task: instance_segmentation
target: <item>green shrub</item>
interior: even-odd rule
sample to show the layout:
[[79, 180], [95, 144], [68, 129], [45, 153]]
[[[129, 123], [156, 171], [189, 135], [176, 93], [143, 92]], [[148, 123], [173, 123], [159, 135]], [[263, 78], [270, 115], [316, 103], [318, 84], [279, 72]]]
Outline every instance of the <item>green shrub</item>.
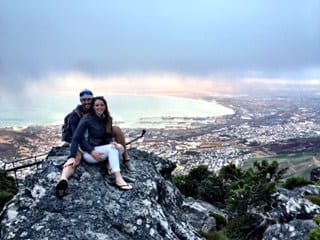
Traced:
[[232, 182], [241, 179], [243, 177], [243, 173], [240, 168], [237, 168], [235, 164], [231, 164], [222, 167], [219, 173], [219, 177], [223, 179], [223, 180], [227, 182]]
[[199, 234], [203, 237], [208, 240], [229, 240], [229, 239], [223, 232], [219, 231], [208, 232], [208, 233], [201, 231], [199, 231]]
[[319, 226], [320, 222], [320, 215], [316, 215], [316, 217], [315, 215], [313, 219]]
[[201, 181], [205, 179], [209, 176], [212, 175], [212, 172], [209, 171], [207, 167], [208, 166], [199, 166], [197, 167], [192, 169], [189, 174], [188, 177], [200, 183]]
[[262, 220], [258, 215], [254, 215], [246, 213], [245, 214], [237, 216], [228, 223], [225, 229], [225, 232], [228, 237], [233, 240], [245, 240], [254, 238], [255, 239], [262, 239], [263, 231], [259, 232], [257, 228]]
[[177, 186], [182, 193], [183, 193], [183, 190], [186, 183], [185, 184], [186, 180], [186, 176], [180, 175], [178, 176], [173, 176], [172, 179], [173, 183]]
[[312, 240], [319, 240], [320, 238], [320, 228], [318, 227], [319, 228], [315, 228], [311, 230], [309, 234], [309, 238], [307, 239]]
[[259, 162], [254, 162], [253, 167], [244, 172], [233, 164], [223, 167], [218, 176], [208, 170], [206, 166], [200, 166], [191, 170], [189, 174], [185, 176], [179, 176], [173, 177], [173, 180], [176, 185], [184, 195], [189, 196], [203, 200], [213, 204], [219, 204], [223, 207], [227, 206], [229, 210], [233, 211], [237, 214], [241, 214], [246, 212], [248, 208], [253, 207], [267, 208], [271, 202], [271, 196], [276, 190], [276, 185], [284, 173], [284, 169], [279, 170], [279, 166], [277, 162], [268, 163], [266, 160]]
[[320, 206], [320, 196], [316, 195], [305, 195], [305, 199], [306, 198], [313, 203], [319, 206]]
[[254, 163], [253, 167], [242, 173], [242, 177], [239, 179], [234, 181], [228, 186], [228, 190], [226, 204], [228, 209], [235, 212], [237, 214], [241, 214], [246, 213], [248, 208], [254, 207], [258, 207], [262, 209], [268, 208], [271, 203], [271, 196], [276, 190], [276, 184], [279, 180], [282, 174], [283, 174], [281, 169], [278, 169], [278, 164], [274, 162], [270, 164], [265, 161], [260, 162], [262, 163], [256, 162]]
[[[271, 195], [276, 191], [276, 186], [280, 181], [287, 169], [279, 169], [279, 164], [276, 162], [269, 163], [265, 160], [259, 162], [254, 162], [253, 166], [245, 171], [238, 168], [233, 164], [223, 167], [218, 176], [208, 171], [207, 167], [202, 166], [192, 169], [188, 175], [184, 176], [178, 176], [173, 178], [174, 182], [183, 194], [215, 204], [222, 204], [229, 210], [233, 211], [234, 219], [227, 223], [226, 219], [219, 215], [211, 214], [216, 220], [218, 228], [225, 226], [224, 232], [231, 240], [256, 239], [262, 239], [264, 229], [258, 226], [264, 220], [258, 215], [248, 214], [247, 209], [254, 207], [263, 211], [269, 209], [272, 203], [272, 199]], [[217, 234], [222, 234], [218, 232], [201, 233], [208, 239], [220, 239]]]
[[216, 222], [217, 229], [221, 229], [222, 227], [226, 226], [227, 222], [227, 219], [223, 216], [219, 214], [212, 212], [210, 212], [210, 216], [215, 218]]
[[305, 186], [312, 183], [312, 182], [301, 176], [296, 176], [298, 177], [292, 177], [287, 179], [283, 185], [283, 187], [289, 189], [289, 190], [293, 189], [297, 187], [300, 187]]
[[173, 181], [175, 184], [180, 190], [184, 195], [196, 198], [200, 198], [199, 190], [200, 188], [201, 182], [206, 179], [210, 176], [213, 176], [213, 173], [208, 170], [206, 166], [200, 166], [191, 170], [189, 174], [185, 176], [177, 176], [173, 177]]
[[184, 196], [189, 196], [195, 198], [199, 198], [199, 187], [200, 183], [195, 180], [191, 178], [187, 175], [188, 176], [177, 176], [173, 177], [173, 181], [176, 186], [178, 187], [182, 194], [186, 195]]
[[5, 204], [7, 202], [16, 194], [18, 190], [14, 180], [12, 177], [8, 176], [6, 172], [2, 171], [0, 171], [0, 211], [1, 211]]
[[201, 199], [205, 201], [213, 204], [218, 202], [223, 204], [224, 206], [226, 194], [227, 192], [222, 180], [222, 179], [216, 176], [212, 175], [203, 180], [200, 184], [199, 191], [199, 195]]
[[243, 231], [242, 227], [247, 225], [249, 220], [249, 217], [246, 215], [241, 215], [243, 216], [239, 216], [231, 220], [227, 226], [226, 227], [225, 232], [226, 230], [226, 234], [230, 239], [237, 240], [244, 240], [246, 236], [247, 233]]

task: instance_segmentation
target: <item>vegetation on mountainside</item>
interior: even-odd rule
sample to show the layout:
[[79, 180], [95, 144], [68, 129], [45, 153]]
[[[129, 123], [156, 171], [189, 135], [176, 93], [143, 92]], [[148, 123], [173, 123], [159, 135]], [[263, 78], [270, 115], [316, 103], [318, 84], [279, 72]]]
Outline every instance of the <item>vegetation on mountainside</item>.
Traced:
[[189, 174], [185, 176], [176, 176], [172, 179], [176, 185], [184, 195], [189, 196], [206, 201], [215, 205], [219, 205], [233, 212], [234, 216], [232, 220], [227, 223], [223, 231], [230, 239], [250, 239], [250, 236], [257, 236], [259, 229], [259, 225], [262, 220], [260, 216], [252, 214], [248, 214], [248, 209], [257, 208], [262, 211], [267, 210], [272, 206], [271, 195], [276, 192], [276, 186], [285, 173], [285, 169], [280, 169], [277, 162], [268, 163], [266, 160], [259, 162], [255, 162], [252, 167], [246, 170], [242, 170], [233, 164], [223, 167], [217, 175], [210, 171], [204, 166], [200, 166], [191, 170]]
[[219, 214], [212, 212], [209, 214], [212, 218], [213, 216], [216, 221], [216, 229], [219, 230], [226, 226], [227, 224], [227, 219], [223, 216]]
[[306, 195], [305, 198], [309, 200], [311, 202], [319, 206], [320, 206], [320, 197], [317, 195]]
[[185, 176], [177, 176], [173, 177], [173, 180], [176, 185], [184, 195], [193, 197], [211, 203], [218, 204], [231, 210], [240, 213], [245, 212], [248, 208], [256, 206], [267, 205], [270, 200], [270, 195], [276, 191], [275, 187], [284, 173], [283, 169], [279, 169], [278, 163], [274, 162], [270, 164], [266, 161], [259, 162], [255, 162], [252, 168], [246, 170], [242, 170], [234, 165], [233, 164], [223, 167], [218, 175], [211, 172], [204, 166], [200, 166], [191, 170], [189, 174]]
[[313, 182], [301, 176], [296, 176], [298, 177], [293, 177], [286, 179], [285, 184], [284, 182], [283, 187], [288, 189], [291, 190], [295, 188], [296, 187], [300, 187], [305, 186], [312, 183]]
[[0, 211], [2, 210], [6, 202], [8, 202], [18, 191], [18, 189], [15, 183], [15, 181], [12, 177], [8, 176], [6, 172], [2, 171], [0, 171]]
[[[262, 217], [257, 214], [250, 214], [248, 210], [255, 209], [263, 213], [271, 208], [272, 200], [272, 194], [276, 192], [276, 186], [280, 186], [280, 181], [284, 176], [287, 168], [280, 168], [276, 161], [271, 162], [266, 160], [260, 162], [255, 161], [250, 168], [244, 169], [237, 168], [235, 165], [224, 166], [217, 175], [211, 172], [204, 166], [200, 166], [191, 170], [189, 174], [185, 176], [174, 176], [173, 180], [176, 185], [184, 195], [203, 200], [217, 206], [230, 210], [233, 215], [232, 219], [225, 220], [223, 216], [211, 214], [216, 220], [217, 228], [218, 231], [206, 233], [200, 231], [200, 235], [208, 239], [220, 240], [227, 239], [241, 240], [248, 239], [261, 239], [264, 229], [260, 225], [263, 221]], [[288, 189], [305, 186], [309, 184], [320, 184], [309, 180], [301, 176], [295, 176], [285, 180], [282, 186]], [[318, 227], [311, 230], [309, 234], [309, 240], [313, 240], [320, 239], [320, 228]], [[316, 195], [306, 195], [305, 198], [315, 204], [320, 205], [320, 197]], [[320, 216], [316, 216], [314, 220], [318, 225], [320, 222]]]
[[320, 238], [320, 227], [318, 227], [313, 229], [312, 229], [309, 234], [309, 240], [319, 240]]
[[[312, 229], [309, 234], [309, 238], [307, 239], [312, 240], [319, 240], [320, 238], [320, 227], [315, 227], [317, 228]], [[320, 223], [320, 215], [316, 215], [313, 219], [319, 226]]]
[[229, 240], [229, 238], [222, 232], [217, 231], [208, 233], [201, 231], [199, 231], [199, 233], [200, 235], [208, 240]]
[[320, 215], [316, 215], [313, 219], [319, 226], [320, 223]]

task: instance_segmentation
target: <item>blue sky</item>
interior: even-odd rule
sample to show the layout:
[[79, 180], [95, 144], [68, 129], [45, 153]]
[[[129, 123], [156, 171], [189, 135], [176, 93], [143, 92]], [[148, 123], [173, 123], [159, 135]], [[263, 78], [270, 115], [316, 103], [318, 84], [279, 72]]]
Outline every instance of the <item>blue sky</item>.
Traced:
[[105, 89], [117, 91], [131, 91], [133, 86], [142, 91], [163, 87], [164, 91], [175, 88], [186, 91], [199, 83], [205, 89], [229, 92], [234, 92], [252, 85], [267, 85], [271, 88], [306, 84], [320, 89], [320, 1], [316, 0], [299, 1], [295, 0], [277, 1], [273, 0], [235, 1], [168, 0], [154, 1], [78, 1], [73, 0], [63, 1], [59, 0], [51, 1], [30, 0], [22, 1], [13, 0], [9, 1], [3, 0], [0, 4], [0, 95], [5, 96], [19, 91], [29, 96], [40, 92], [61, 91], [65, 89], [78, 92], [78, 88], [100, 86]]

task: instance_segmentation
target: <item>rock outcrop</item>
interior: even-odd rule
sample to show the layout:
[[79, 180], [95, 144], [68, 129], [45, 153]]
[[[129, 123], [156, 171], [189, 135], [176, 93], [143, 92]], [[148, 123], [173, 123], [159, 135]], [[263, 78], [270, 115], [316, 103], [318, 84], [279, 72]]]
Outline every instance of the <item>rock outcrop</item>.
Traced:
[[263, 236], [263, 240], [272, 240], [276, 239], [289, 240], [297, 240], [308, 239], [308, 237], [310, 230], [319, 226], [313, 221], [313, 217], [320, 214], [320, 208], [318, 205], [314, 204], [305, 198], [306, 195], [313, 195], [320, 196], [320, 187], [313, 185], [306, 186], [290, 190], [280, 188], [276, 194], [274, 194], [274, 201], [275, 207], [270, 211], [266, 213], [264, 217], [274, 223], [267, 228]]
[[[123, 171], [123, 175], [127, 181], [131, 181], [134, 187], [132, 191], [122, 191], [115, 187], [113, 178], [104, 174], [100, 165], [90, 165], [83, 163], [79, 166], [74, 176], [69, 182], [68, 194], [61, 200], [55, 194], [55, 186], [58, 181], [65, 161], [68, 154], [68, 148], [64, 147], [53, 148], [39, 170], [33, 176], [28, 176], [20, 186], [19, 193], [8, 203], [1, 217], [0, 238], [5, 240], [14, 239], [53, 239], [116, 240], [128, 239], [145, 240], [151, 239], [162, 240], [198, 240], [203, 239], [197, 234], [196, 229], [208, 232], [220, 229], [212, 214], [219, 215], [227, 219], [232, 219], [232, 214], [205, 202], [190, 198], [184, 198], [171, 181], [171, 174], [175, 167], [174, 163], [138, 150], [130, 150], [129, 154], [137, 171], [134, 175]], [[308, 239], [309, 231], [318, 226], [313, 217], [320, 214], [320, 207], [306, 199], [306, 195], [320, 196], [320, 186], [310, 185], [290, 190], [280, 188], [273, 196], [272, 209], [262, 212], [258, 209], [250, 209], [251, 213], [259, 215], [261, 219], [257, 224], [257, 228], [252, 230], [251, 236], [255, 239], [272, 240], [276, 239], [287, 240], [295, 240]]]
[[316, 181], [320, 180], [320, 167], [315, 167], [317, 168], [313, 168], [310, 173], [310, 180], [312, 181]]
[[104, 174], [99, 165], [90, 165], [83, 163], [79, 166], [75, 175], [69, 182], [68, 194], [61, 200], [55, 194], [55, 185], [58, 181], [68, 152], [67, 148], [61, 147], [52, 149], [41, 169], [31, 176], [27, 177], [20, 188], [19, 193], [8, 203], [2, 216], [0, 238], [5, 240], [14, 239], [82, 239], [93, 240], [100, 239], [104, 240], [121, 239], [147, 239], [182, 239], [186, 240], [201, 239], [192, 226], [188, 223], [187, 218], [181, 207], [184, 198], [169, 179], [172, 171], [175, 167], [173, 163], [137, 150], [131, 150], [129, 154], [137, 171], [134, 175], [124, 172], [124, 178], [133, 182], [134, 190], [125, 192], [120, 190], [114, 186], [114, 179]]

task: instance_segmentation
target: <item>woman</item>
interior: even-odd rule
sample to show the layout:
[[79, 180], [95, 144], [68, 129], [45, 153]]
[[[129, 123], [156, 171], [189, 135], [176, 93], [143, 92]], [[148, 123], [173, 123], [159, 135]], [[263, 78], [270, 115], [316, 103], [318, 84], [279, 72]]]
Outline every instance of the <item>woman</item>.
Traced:
[[[80, 144], [82, 150], [84, 151], [83, 158], [87, 163], [96, 163], [108, 160], [111, 171], [110, 173], [115, 175], [115, 185], [122, 190], [131, 190], [132, 186], [125, 182], [120, 172], [119, 155], [123, 153], [124, 150], [122, 145], [112, 142], [113, 137], [111, 133], [112, 125], [112, 117], [111, 117], [108, 109], [106, 100], [102, 97], [95, 97], [92, 102], [91, 113], [82, 118], [73, 136], [70, 149], [70, 153], [68, 161], [74, 160]], [[58, 184], [57, 188], [63, 191], [65, 191], [67, 187], [67, 180], [61, 180]]]

